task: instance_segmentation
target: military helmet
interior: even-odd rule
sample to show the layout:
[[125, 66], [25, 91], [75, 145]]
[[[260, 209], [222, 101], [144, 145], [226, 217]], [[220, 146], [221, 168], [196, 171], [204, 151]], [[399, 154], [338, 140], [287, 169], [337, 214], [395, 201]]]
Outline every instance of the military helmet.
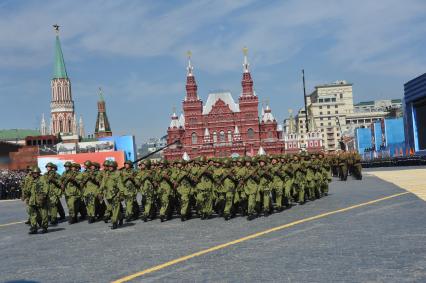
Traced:
[[100, 164], [97, 162], [92, 162], [92, 166], [96, 167], [98, 170], [100, 168]]
[[163, 161], [161, 162], [164, 166], [168, 166], [169, 165], [169, 161], [167, 159], [163, 159], [165, 160], [161, 160]]
[[109, 160], [104, 160], [103, 165], [105, 167], [109, 166]]
[[64, 164], [64, 167], [71, 167], [72, 166], [72, 162], [68, 161], [67, 160]]
[[144, 165], [148, 167], [151, 166], [151, 160], [147, 159], [148, 160], [144, 160], [143, 163], [144, 164], [146, 164]]
[[51, 162], [49, 162], [44, 166], [47, 167], [45, 168], [50, 167], [54, 168], [55, 164]]
[[56, 164], [52, 163], [52, 166], [51, 166], [54, 170], [58, 170], [58, 168]]
[[89, 160], [87, 160], [84, 162], [84, 166], [87, 168], [89, 168], [92, 164], [93, 163]]
[[129, 164], [127, 165], [133, 166], [133, 162], [129, 160], [127, 160], [123, 163], [125, 164]]
[[71, 167], [78, 168], [76, 169], [81, 169], [81, 165], [78, 163], [72, 163]]
[[40, 175], [41, 171], [40, 168], [38, 166], [34, 166], [31, 171], [33, 173], [39, 173]]
[[112, 160], [109, 162], [109, 166], [116, 168], [118, 167], [118, 163], [116, 161]]

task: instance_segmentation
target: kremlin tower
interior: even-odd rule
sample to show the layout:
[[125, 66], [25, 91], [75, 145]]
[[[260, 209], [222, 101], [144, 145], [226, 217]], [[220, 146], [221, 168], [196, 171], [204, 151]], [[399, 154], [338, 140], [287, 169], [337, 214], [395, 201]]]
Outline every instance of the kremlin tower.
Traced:
[[[77, 125], [76, 117], [73, 98], [72, 99], [71, 83], [66, 70], [65, 63], [61, 47], [59, 36], [59, 26], [54, 24], [55, 33], [56, 31], [54, 68], [53, 75], [51, 82], [51, 101], [50, 106], [51, 110], [50, 125], [50, 134], [60, 136], [65, 141], [78, 141], [79, 137], [78, 127], [83, 127], [83, 124]], [[46, 122], [43, 115], [41, 126], [41, 130], [42, 134], [47, 134]]]
[[98, 138], [112, 136], [112, 133], [108, 118], [106, 113], [106, 109], [105, 102], [101, 88], [99, 88], [99, 99], [97, 103], [98, 107], [98, 112], [96, 124], [95, 129], [95, 137]]

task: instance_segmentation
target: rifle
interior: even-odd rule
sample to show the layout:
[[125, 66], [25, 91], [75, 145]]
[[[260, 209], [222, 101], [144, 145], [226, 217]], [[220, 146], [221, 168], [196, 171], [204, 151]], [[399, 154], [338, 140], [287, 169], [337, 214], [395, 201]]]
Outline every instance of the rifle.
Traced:
[[169, 144], [145, 155], [139, 158], [134, 161], [133, 160], [133, 164], [137, 164], [138, 162], [143, 160], [155, 154], [156, 153], [161, 151], [171, 146], [176, 144], [180, 145], [181, 144], [180, 140], [175, 140], [175, 141]]

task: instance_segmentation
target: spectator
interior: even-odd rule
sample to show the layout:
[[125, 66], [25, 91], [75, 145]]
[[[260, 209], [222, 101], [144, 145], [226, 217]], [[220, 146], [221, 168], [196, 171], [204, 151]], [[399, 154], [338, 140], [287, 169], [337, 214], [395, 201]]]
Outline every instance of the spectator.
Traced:
[[17, 199], [21, 197], [21, 183], [26, 175], [26, 172], [22, 170], [16, 170], [0, 169], [0, 199]]

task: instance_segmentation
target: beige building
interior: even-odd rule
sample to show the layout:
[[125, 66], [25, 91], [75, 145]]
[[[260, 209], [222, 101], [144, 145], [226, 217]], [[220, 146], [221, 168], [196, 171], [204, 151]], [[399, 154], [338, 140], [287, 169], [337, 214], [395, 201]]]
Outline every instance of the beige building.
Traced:
[[[354, 105], [353, 100], [353, 95], [352, 84], [345, 81], [337, 81], [330, 84], [318, 85], [312, 93], [307, 96], [308, 114], [309, 124], [308, 122], [309, 131], [313, 131], [312, 127], [321, 133], [323, 146], [325, 150], [333, 151], [339, 149], [339, 141], [343, 135], [351, 135], [356, 127], [370, 127], [371, 123], [384, 118], [389, 112], [389, 107], [382, 107], [387, 106], [400, 107], [400, 101], [396, 100], [387, 100], [364, 102]], [[302, 140], [306, 133], [305, 111], [303, 107], [295, 117], [290, 117], [284, 121], [284, 132], [289, 133], [296, 131]], [[290, 125], [293, 119], [296, 127]]]

